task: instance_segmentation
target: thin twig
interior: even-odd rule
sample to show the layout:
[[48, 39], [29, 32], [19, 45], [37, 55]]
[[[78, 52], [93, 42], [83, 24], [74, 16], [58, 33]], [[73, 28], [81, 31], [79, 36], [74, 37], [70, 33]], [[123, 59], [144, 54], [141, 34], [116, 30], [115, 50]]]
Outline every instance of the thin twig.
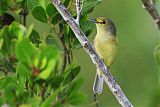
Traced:
[[76, 0], [76, 8], [77, 14], [76, 23], [79, 25], [81, 14], [81, 13], [83, 6], [83, 0], [82, 0], [82, 4], [80, 1], [81, 0]]
[[[28, 10], [27, 10], [26, 6], [24, 6], [20, 13], [20, 20], [23, 25], [26, 26], [26, 18], [28, 14]], [[22, 18], [23, 16], [23, 20]]]
[[[59, 27], [59, 31], [58, 33], [53, 25], [52, 28], [52, 29], [59, 39], [63, 47], [63, 60], [62, 69], [62, 73], [65, 69], [67, 64], [67, 59], [69, 55], [69, 53], [66, 45], [64, 40], [64, 36], [63, 32], [61, 28], [62, 28], [62, 24], [60, 23]], [[68, 62], [69, 62], [69, 61], [68, 60]]]
[[45, 100], [46, 87], [44, 83], [41, 88], [41, 90], [40, 95], [43, 101]]
[[63, 46], [63, 52], [64, 56], [63, 54], [63, 59], [62, 72], [65, 70], [67, 62], [67, 58], [68, 52], [66, 45], [65, 46], [64, 35], [62, 34], [58, 37], [60, 37], [60, 40]]
[[[68, 62], [70, 64], [71, 63], [70, 60], [70, 47], [67, 48], [66, 44], [65, 43], [64, 36], [67, 36], [63, 34], [65, 33], [64, 32], [62, 28], [63, 26], [61, 22], [59, 25], [60, 32], [61, 34], [60, 35], [60, 39], [62, 43], [64, 50], [64, 61], [66, 61], [64, 64], [66, 64], [67, 62], [67, 58], [68, 58]], [[70, 43], [68, 40], [68, 45]], [[66, 65], [63, 66], [65, 67]], [[64, 69], [66, 68], [63, 68], [63, 70]]]
[[26, 15], [23, 15], [23, 25], [26, 26]]
[[98, 94], [93, 94], [93, 96], [96, 107], [99, 107], [96, 96]]
[[100, 58], [93, 48], [93, 47], [89, 42], [87, 38], [83, 32], [82, 31], [78, 24], [76, 23], [74, 19], [71, 15], [67, 9], [62, 3], [60, 0], [52, 0], [52, 2], [58, 11], [62, 16], [67, 23], [70, 27], [74, 33], [76, 37], [79, 41], [88, 54], [92, 60], [93, 62], [96, 66], [103, 74], [103, 78], [104, 78], [106, 83], [109, 87], [111, 91], [114, 95], [118, 101], [121, 106], [124, 107], [133, 107], [133, 106], [123, 92], [120, 87], [116, 82], [114, 78], [107, 67]]
[[71, 64], [71, 51], [72, 53], [71, 46], [71, 36], [69, 36], [68, 39], [68, 63]]
[[155, 6], [155, 1], [153, 0], [142, 0], [143, 6], [153, 19], [157, 26], [160, 31], [160, 16]]

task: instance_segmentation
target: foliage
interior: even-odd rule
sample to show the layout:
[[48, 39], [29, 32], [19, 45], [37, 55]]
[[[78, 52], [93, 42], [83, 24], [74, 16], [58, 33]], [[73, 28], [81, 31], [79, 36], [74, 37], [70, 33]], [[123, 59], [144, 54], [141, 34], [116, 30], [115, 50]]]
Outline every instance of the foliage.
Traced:
[[[1, 0], [0, 3], [0, 106], [6, 105], [15, 107], [47, 107], [51, 106], [56, 107], [71, 105], [77, 106], [83, 103], [85, 98], [82, 92], [79, 90], [82, 83], [82, 79], [80, 79], [76, 76], [79, 74], [81, 67], [76, 64], [73, 64], [73, 55], [72, 51], [80, 46], [78, 41], [69, 27], [64, 21], [53, 5], [50, 0]], [[93, 25], [89, 22], [87, 18], [87, 14], [91, 13], [96, 5], [100, 3], [100, 0], [85, 0], [80, 24], [85, 34], [88, 36], [90, 35]], [[39, 32], [32, 28], [35, 25], [30, 25], [27, 29], [26, 24], [26, 19], [30, 12], [34, 18], [40, 22], [45, 23], [49, 25], [52, 32], [52, 34], [47, 34], [46, 38], [41, 38], [42, 35], [39, 35]], [[64, 4], [69, 10], [73, 10], [73, 4], [72, 0], [63, 0]], [[75, 11], [71, 11], [74, 17], [76, 13]], [[18, 15], [22, 18], [15, 20]], [[58, 46], [60, 45], [55, 42], [60, 42], [62, 46]]]
[[[158, 71], [158, 85], [157, 85], [155, 90], [153, 94], [153, 99], [152, 97], [153, 100], [151, 102], [151, 106], [158, 107], [160, 104], [160, 90], [159, 92], [160, 88], [160, 69]], [[159, 67], [160, 68], [160, 45], [159, 45], [155, 48], [154, 52], [154, 56], [157, 63]]]

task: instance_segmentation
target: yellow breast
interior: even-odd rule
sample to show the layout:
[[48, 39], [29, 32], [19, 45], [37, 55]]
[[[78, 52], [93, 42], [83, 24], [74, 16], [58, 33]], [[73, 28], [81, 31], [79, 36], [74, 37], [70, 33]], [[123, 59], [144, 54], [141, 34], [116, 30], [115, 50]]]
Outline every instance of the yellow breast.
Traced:
[[117, 44], [118, 40], [117, 42], [117, 37], [112, 35], [113, 36], [102, 36], [98, 35], [100, 36], [96, 36], [94, 40], [94, 46], [96, 51], [100, 57], [101, 58], [103, 59], [105, 64], [109, 67], [112, 65], [115, 59], [117, 52]]

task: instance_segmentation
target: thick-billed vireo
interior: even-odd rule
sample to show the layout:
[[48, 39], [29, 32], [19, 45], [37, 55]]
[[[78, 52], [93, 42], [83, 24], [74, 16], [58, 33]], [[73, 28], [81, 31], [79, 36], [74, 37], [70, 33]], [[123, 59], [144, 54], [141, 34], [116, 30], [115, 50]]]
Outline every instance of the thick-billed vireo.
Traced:
[[[92, 19], [90, 20], [96, 24], [97, 32], [97, 33], [94, 39], [94, 47], [97, 53], [107, 66], [109, 68], [113, 63], [115, 59], [117, 52], [117, 44], [118, 40], [116, 34], [116, 29], [114, 24], [110, 19], [102, 17], [98, 17], [97, 19]], [[103, 83], [104, 79], [102, 75], [104, 74], [97, 69], [97, 73], [96, 74], [94, 83], [93, 88], [94, 94], [101, 94], [101, 93], [103, 89]]]

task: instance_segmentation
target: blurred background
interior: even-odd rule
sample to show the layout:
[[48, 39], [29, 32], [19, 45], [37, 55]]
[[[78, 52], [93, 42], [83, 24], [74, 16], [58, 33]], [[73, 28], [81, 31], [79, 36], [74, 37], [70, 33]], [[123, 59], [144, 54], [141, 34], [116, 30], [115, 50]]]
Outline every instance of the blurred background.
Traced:
[[[160, 42], [160, 34], [153, 21], [149, 14], [142, 8], [142, 4], [140, 0], [103, 0], [101, 4], [96, 7], [92, 13], [89, 18], [95, 18], [99, 16], [103, 16], [112, 19], [116, 26], [117, 30], [117, 35], [119, 40], [118, 43], [118, 53], [117, 58], [115, 62], [110, 69], [116, 79], [118, 83], [121, 87], [125, 94], [133, 104], [136, 107], [153, 107], [155, 101], [157, 101], [156, 96], [156, 92], [158, 85], [158, 66], [155, 61], [153, 53], [155, 48]], [[93, 95], [92, 88], [96, 70], [95, 66], [87, 54], [83, 49], [79, 49], [74, 51], [74, 62], [80, 64], [82, 69], [79, 76], [83, 78], [84, 82], [82, 87], [82, 91], [84, 92], [87, 97], [85, 107], [94, 107], [93, 102]], [[120, 107], [120, 106], [113, 95], [105, 84], [104, 89], [102, 94], [97, 96], [99, 103], [100, 107]], [[49, 31], [48, 25], [41, 23], [37, 21], [31, 16], [29, 16], [27, 23], [29, 25], [34, 22], [36, 28], [41, 32]], [[93, 32], [89, 39], [92, 41], [92, 39], [96, 34], [96, 30], [94, 25]]]

